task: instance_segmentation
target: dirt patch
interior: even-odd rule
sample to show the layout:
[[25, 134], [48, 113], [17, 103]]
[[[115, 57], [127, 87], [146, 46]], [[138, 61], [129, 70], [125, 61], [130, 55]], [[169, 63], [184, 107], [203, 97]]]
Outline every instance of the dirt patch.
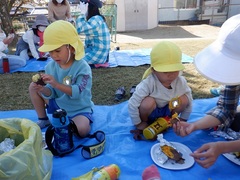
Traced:
[[220, 29], [220, 27], [203, 24], [201, 25], [189, 25], [185, 26], [173, 25], [159, 25], [153, 29], [142, 31], [120, 32], [116, 34], [116, 43], [111, 43], [111, 48], [114, 49], [117, 45], [121, 49], [131, 49], [148, 48], [152, 48], [153, 45], [162, 40], [169, 40], [174, 42], [179, 45], [183, 52], [191, 56], [193, 56], [202, 49], [211, 43], [216, 39]]

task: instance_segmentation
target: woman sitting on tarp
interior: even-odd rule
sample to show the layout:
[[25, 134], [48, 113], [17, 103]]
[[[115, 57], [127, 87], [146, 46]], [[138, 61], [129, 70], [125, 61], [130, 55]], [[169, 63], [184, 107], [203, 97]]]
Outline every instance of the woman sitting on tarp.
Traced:
[[12, 42], [14, 38], [14, 34], [10, 34], [9, 33], [8, 38], [5, 33], [1, 28], [1, 20], [0, 23], [0, 73], [3, 73], [3, 65], [2, 61], [4, 57], [7, 57], [9, 62], [9, 71], [17, 69], [26, 65], [26, 60], [20, 57], [20, 56], [6, 54], [8, 53], [8, 45]]
[[49, 24], [47, 17], [44, 15], [38, 15], [31, 29], [27, 30], [19, 40], [17, 44], [16, 51], [16, 53], [15, 54], [20, 56], [26, 60], [28, 60], [32, 57], [38, 60], [46, 60], [47, 58], [45, 54], [38, 51], [38, 47], [40, 47], [43, 43], [43, 35], [44, 31]]
[[85, 34], [85, 56], [83, 59], [87, 61], [90, 66], [95, 67], [103, 66], [108, 66], [108, 57], [110, 49], [110, 33], [104, 17], [100, 14], [99, 10], [102, 6], [102, 2], [98, 0], [81, 0], [80, 7], [81, 15], [77, 18], [76, 23], [77, 32], [80, 34], [82, 33]]

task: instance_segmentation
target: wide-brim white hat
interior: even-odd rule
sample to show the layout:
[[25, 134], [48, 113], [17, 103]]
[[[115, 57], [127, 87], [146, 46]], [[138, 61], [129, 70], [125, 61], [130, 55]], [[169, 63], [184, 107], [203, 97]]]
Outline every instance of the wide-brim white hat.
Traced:
[[236, 85], [240, 84], [240, 14], [233, 16], [224, 22], [220, 29], [218, 37], [214, 42], [204, 49], [197, 54], [194, 59], [194, 64], [196, 68], [199, 72], [201, 74], [208, 79], [215, 82], [225, 85]]

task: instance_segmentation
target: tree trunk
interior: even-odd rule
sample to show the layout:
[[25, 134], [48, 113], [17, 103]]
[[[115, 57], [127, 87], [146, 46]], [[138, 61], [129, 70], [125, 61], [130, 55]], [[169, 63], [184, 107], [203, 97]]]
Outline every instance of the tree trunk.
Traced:
[[12, 32], [13, 28], [12, 20], [10, 16], [10, 12], [8, 8], [8, 1], [6, 0], [1, 0], [0, 3], [0, 16], [2, 24], [2, 28], [7, 35]]
[[[12, 21], [10, 14], [10, 10], [12, 6], [13, 5], [8, 4], [13, 2], [6, 0], [0, 0], [0, 17], [2, 24], [2, 28], [3, 30], [6, 34], [7, 35], [14, 32]], [[17, 38], [16, 34], [15, 33], [15, 37], [12, 43], [11, 42], [11, 46], [15, 47], [16, 44], [18, 39]]]

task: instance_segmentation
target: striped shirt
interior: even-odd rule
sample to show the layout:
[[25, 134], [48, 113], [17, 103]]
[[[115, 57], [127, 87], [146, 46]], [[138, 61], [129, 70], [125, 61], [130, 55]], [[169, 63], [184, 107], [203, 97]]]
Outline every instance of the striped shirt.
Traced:
[[86, 21], [84, 16], [80, 15], [77, 19], [76, 22], [76, 26], [78, 34], [82, 33], [86, 35], [85, 42], [85, 56], [83, 59], [87, 61], [89, 65], [90, 64], [102, 64], [106, 62], [110, 49], [110, 33], [108, 28], [107, 25], [102, 17], [98, 15], [92, 17], [87, 21]]
[[223, 125], [224, 123], [224, 131], [228, 129], [226, 128], [229, 128], [233, 121], [235, 116], [237, 107], [239, 102], [240, 90], [240, 85], [236, 85], [238, 86], [225, 86], [225, 88], [221, 89], [219, 98], [217, 104], [218, 105], [208, 112], [206, 113], [209, 115], [211, 115], [218, 119]]

